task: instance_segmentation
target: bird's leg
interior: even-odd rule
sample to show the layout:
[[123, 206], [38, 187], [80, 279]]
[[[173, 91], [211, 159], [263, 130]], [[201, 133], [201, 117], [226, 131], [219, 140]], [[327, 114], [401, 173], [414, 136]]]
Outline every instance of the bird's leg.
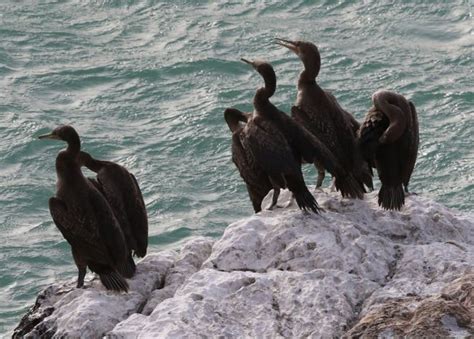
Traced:
[[274, 187], [273, 191], [273, 195], [271, 204], [267, 207], [267, 210], [273, 210], [274, 207], [277, 206], [278, 199], [280, 192], [280, 188], [276, 187]]
[[411, 192], [408, 191], [408, 185], [404, 185], [404, 188], [405, 196], [416, 195], [417, 195], [417, 193]]
[[83, 287], [84, 283], [84, 279], [86, 274], [87, 265], [86, 261], [77, 251], [74, 247], [71, 247], [71, 251], [73, 256], [74, 261], [78, 269], [78, 273], [77, 288], [79, 288]]
[[330, 192], [334, 192], [336, 191], [336, 187], [335, 183], [336, 179], [334, 176], [332, 179], [332, 183], [330, 188]]
[[315, 191], [319, 190], [323, 190], [321, 188], [323, 181], [325, 177], [325, 170], [323, 166], [319, 163], [316, 161], [315, 160], [314, 164], [317, 170], [318, 175], [317, 177], [317, 181]]
[[86, 274], [86, 266], [78, 266], [78, 275], [77, 286], [75, 287], [79, 288], [83, 287], [84, 283], [84, 279]]

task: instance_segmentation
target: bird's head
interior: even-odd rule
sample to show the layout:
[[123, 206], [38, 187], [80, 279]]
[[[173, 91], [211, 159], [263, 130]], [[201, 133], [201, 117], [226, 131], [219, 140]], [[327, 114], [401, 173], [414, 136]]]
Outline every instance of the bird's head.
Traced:
[[275, 43], [282, 46], [287, 48], [294, 52], [300, 59], [303, 63], [307, 69], [313, 69], [319, 72], [320, 64], [320, 54], [318, 49], [316, 45], [310, 42], [299, 40], [295, 40], [295, 41], [278, 38], [277, 37]]
[[72, 141], [79, 138], [78, 134], [72, 126], [68, 125], [62, 125], [57, 127], [51, 132], [51, 133], [43, 135], [41, 135], [37, 138], [42, 139], [63, 140], [63, 141], [68, 142]]

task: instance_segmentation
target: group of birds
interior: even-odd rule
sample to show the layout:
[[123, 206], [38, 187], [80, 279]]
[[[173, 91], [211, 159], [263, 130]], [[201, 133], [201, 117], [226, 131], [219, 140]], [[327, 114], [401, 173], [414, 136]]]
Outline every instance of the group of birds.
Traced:
[[[57, 186], [56, 196], [49, 199], [49, 209], [54, 222], [71, 247], [73, 258], [78, 269], [77, 288], [83, 286], [87, 268], [98, 274], [101, 282], [108, 289], [127, 292], [129, 287], [125, 278], [130, 278], [134, 275], [136, 267], [132, 256], [144, 257], [147, 251], [148, 241], [148, 223], [147, 214], [141, 191], [135, 177], [122, 166], [112, 162], [94, 159], [91, 155], [81, 150], [80, 138], [73, 126], [63, 125], [53, 130], [50, 134], [39, 136], [40, 139], [48, 139], [61, 140], [67, 143], [67, 148], [59, 153], [56, 158]], [[80, 170], [84, 166], [96, 173], [96, 178], [86, 178]]]
[[300, 209], [319, 213], [320, 209], [314, 197], [307, 188], [301, 169], [303, 163], [314, 164], [318, 172], [316, 189], [321, 187], [326, 171], [332, 174], [335, 188], [345, 197], [362, 199], [365, 192], [373, 189], [372, 168], [376, 168], [381, 184], [378, 196], [378, 203], [383, 209], [400, 210], [408, 193], [408, 184], [416, 162], [419, 142], [418, 118], [414, 104], [403, 96], [392, 91], [380, 90], [372, 95], [372, 106], [361, 124], [348, 112], [341, 107], [334, 96], [320, 87], [316, 80], [320, 70], [321, 60], [317, 46], [310, 42], [276, 39], [276, 43], [293, 51], [300, 58], [304, 67], [297, 82], [297, 98], [289, 117], [269, 101], [276, 89], [276, 75], [270, 63], [258, 60], [252, 61], [240, 59], [251, 66], [263, 77], [264, 86], [257, 90], [253, 100], [254, 111], [248, 114], [231, 107], [225, 110], [224, 117], [232, 133], [232, 159], [245, 183], [255, 212], [260, 212], [263, 199], [273, 188], [273, 197], [268, 209], [276, 208], [280, 191], [288, 187]]
[[[306, 185], [301, 169], [303, 163], [315, 164], [318, 175], [316, 187], [321, 188], [326, 170], [334, 176], [334, 187], [345, 197], [362, 199], [367, 189], [373, 189], [371, 168], [376, 168], [382, 184], [378, 201], [383, 208], [398, 210], [402, 207], [416, 159], [419, 141], [417, 115], [414, 105], [401, 95], [387, 91], [378, 91], [372, 97], [373, 105], [362, 124], [340, 106], [334, 96], [320, 87], [316, 81], [321, 63], [318, 48], [310, 42], [277, 39], [277, 43], [293, 51], [303, 62], [304, 68], [299, 77], [297, 98], [289, 116], [269, 102], [276, 89], [276, 77], [273, 67], [268, 62], [241, 60], [253, 67], [263, 78], [265, 85], [257, 90], [253, 100], [254, 113], [245, 113], [233, 108], [225, 109], [224, 117], [232, 133], [232, 158], [246, 184], [255, 213], [260, 211], [263, 198], [273, 189], [273, 198], [269, 210], [277, 206], [280, 189], [289, 188], [300, 209], [319, 213], [320, 207]], [[49, 199], [49, 209], [54, 222], [71, 247], [73, 257], [78, 269], [77, 287], [82, 287], [87, 268], [98, 274], [101, 282], [108, 289], [127, 292], [129, 287], [126, 278], [133, 277], [136, 267], [132, 256], [145, 257], [149, 238], [147, 214], [142, 194], [136, 179], [126, 168], [113, 162], [97, 160], [81, 149], [80, 137], [72, 126], [63, 125], [38, 138], [61, 140], [67, 142], [67, 147], [56, 156], [57, 187], [56, 196]], [[98, 174], [96, 178], [86, 178], [80, 168], [85, 167]]]

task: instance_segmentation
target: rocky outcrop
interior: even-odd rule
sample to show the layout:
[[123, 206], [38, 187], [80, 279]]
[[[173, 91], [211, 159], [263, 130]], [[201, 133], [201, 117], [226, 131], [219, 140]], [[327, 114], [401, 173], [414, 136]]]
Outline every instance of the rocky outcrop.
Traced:
[[386, 337], [410, 337], [415, 338], [428, 337], [433, 338], [438, 337], [447, 338], [451, 336], [456, 337], [468, 337], [474, 334], [474, 274], [466, 274], [455, 280], [442, 289], [441, 293], [424, 297], [413, 295], [390, 299], [374, 307], [347, 333], [346, 337], [365, 337], [370, 338], [379, 336]]
[[117, 293], [106, 290], [95, 277], [85, 288], [77, 289], [75, 279], [63, 284], [55, 284], [47, 288], [39, 295], [35, 304], [22, 319], [20, 323], [14, 332], [14, 337], [78, 337], [91, 338], [100, 337], [111, 331], [115, 326], [123, 320], [138, 314], [146, 314], [156, 304], [167, 298], [172, 297], [176, 289], [192, 274], [198, 270], [202, 263], [211, 253], [212, 239], [196, 238], [186, 244], [179, 254], [174, 251], [165, 251], [149, 255], [138, 264], [136, 274], [133, 279], [129, 280], [130, 289], [129, 293]]
[[[320, 215], [306, 214], [294, 208], [265, 211], [230, 225], [219, 240], [196, 238], [187, 243], [179, 252], [169, 251], [150, 255], [138, 264], [138, 274], [130, 281], [131, 291], [127, 294], [118, 294], [104, 290], [97, 280], [92, 280], [85, 289], [74, 289], [73, 282], [51, 286], [39, 296], [36, 304], [18, 327], [16, 333], [34, 336], [46, 333], [50, 336], [124, 337], [128, 338], [151, 337], [171, 338], [182, 337], [376, 337], [419, 336], [466, 337], [474, 334], [473, 306], [474, 252], [474, 217], [451, 210], [420, 196], [407, 197], [406, 206], [399, 212], [380, 210], [376, 204], [376, 193], [368, 194], [364, 200], [349, 200], [340, 198], [339, 194], [318, 192], [316, 196], [325, 212]], [[280, 198], [289, 198], [285, 191]]]

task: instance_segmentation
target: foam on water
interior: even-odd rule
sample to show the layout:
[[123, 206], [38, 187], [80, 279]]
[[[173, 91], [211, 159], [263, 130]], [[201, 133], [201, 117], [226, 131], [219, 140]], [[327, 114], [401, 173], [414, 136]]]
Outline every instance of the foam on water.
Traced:
[[[39, 291], [49, 283], [76, 275], [69, 248], [51, 221], [46, 202], [55, 190], [54, 158], [63, 145], [34, 138], [61, 123], [71, 123], [81, 135], [84, 149], [97, 157], [120, 162], [134, 173], [142, 187], [150, 218], [150, 251], [178, 246], [188, 238], [199, 235], [219, 236], [227, 224], [252, 213], [245, 188], [230, 158], [230, 134], [223, 118], [223, 110], [230, 106], [249, 111], [253, 94], [261, 82], [259, 76], [240, 61], [240, 57], [268, 59], [275, 66], [279, 84], [273, 102], [287, 112], [295, 99], [295, 83], [302, 64], [290, 52], [272, 43], [274, 37], [303, 38], [319, 44], [323, 62], [319, 80], [323, 87], [331, 90], [343, 106], [361, 120], [369, 106], [371, 94], [380, 87], [398, 91], [414, 102], [419, 113], [421, 141], [418, 163], [410, 185], [412, 190], [454, 208], [471, 211], [474, 200], [472, 135], [474, 107], [472, 9], [467, 1], [411, 4], [382, 1], [322, 1], [315, 5], [308, 1], [224, 3], [212, 4], [199, 1], [160, 2], [100, 1], [91, 3], [50, 1], [28, 6], [21, 3], [0, 4], [0, 202], [2, 235], [0, 243], [0, 333], [8, 333]], [[307, 182], [314, 182], [314, 169], [307, 168]]]

